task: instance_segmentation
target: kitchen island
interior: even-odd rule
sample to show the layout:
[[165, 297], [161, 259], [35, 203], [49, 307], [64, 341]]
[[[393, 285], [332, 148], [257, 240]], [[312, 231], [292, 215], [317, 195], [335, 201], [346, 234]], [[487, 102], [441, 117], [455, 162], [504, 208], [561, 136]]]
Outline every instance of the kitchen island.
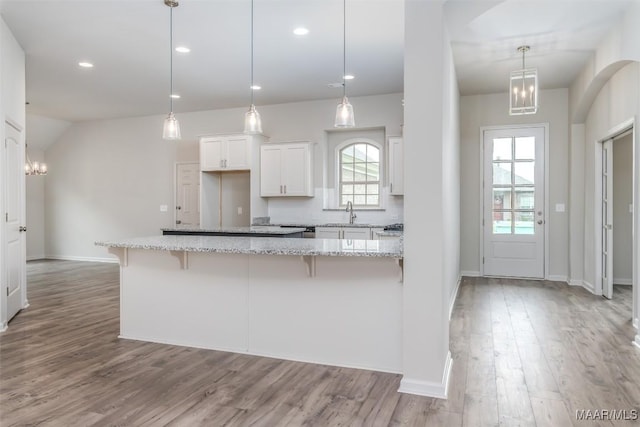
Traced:
[[402, 365], [402, 245], [395, 241], [319, 239], [296, 239], [173, 235], [129, 239], [95, 243], [108, 249], [120, 260], [120, 337], [139, 340], [243, 353], [301, 361], [400, 373]]

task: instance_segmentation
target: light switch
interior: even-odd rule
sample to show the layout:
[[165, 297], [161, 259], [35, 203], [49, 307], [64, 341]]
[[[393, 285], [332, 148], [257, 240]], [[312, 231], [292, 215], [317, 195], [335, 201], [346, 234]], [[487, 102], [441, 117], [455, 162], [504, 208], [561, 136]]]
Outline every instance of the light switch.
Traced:
[[565, 212], [565, 204], [561, 203], [559, 203], [555, 205], [555, 211], [558, 212]]
[[168, 206], [166, 205], [160, 205], [160, 212], [167, 212], [168, 210]]
[[237, 208], [237, 213], [238, 215], [242, 215], [243, 210], [241, 206], [240, 206], [238, 207]]

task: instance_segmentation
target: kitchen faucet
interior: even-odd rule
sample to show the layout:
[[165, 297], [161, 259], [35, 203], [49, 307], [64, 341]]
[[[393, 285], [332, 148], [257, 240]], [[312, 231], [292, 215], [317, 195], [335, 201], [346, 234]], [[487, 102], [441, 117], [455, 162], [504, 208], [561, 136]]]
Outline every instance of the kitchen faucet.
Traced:
[[353, 213], [353, 203], [350, 201], [348, 201], [346, 207], [346, 211], [350, 213], [349, 220], [349, 224], [353, 224], [356, 217], [357, 217], [356, 214]]

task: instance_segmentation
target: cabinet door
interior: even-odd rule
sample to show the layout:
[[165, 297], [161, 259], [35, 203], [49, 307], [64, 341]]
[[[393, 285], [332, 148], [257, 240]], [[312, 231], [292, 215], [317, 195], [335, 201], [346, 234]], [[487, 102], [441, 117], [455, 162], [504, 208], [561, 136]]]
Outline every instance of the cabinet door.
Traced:
[[343, 227], [343, 231], [342, 238], [345, 239], [371, 240], [371, 228], [351, 227]]
[[399, 137], [389, 138], [389, 171], [390, 195], [404, 195], [403, 152], [403, 139]]
[[281, 166], [282, 151], [279, 146], [275, 146], [263, 145], [261, 148], [261, 154], [260, 163], [261, 167], [260, 172], [260, 193], [261, 197], [279, 196], [283, 195], [283, 186], [281, 183]]
[[341, 234], [341, 228], [337, 227], [316, 227], [315, 238], [335, 239], [339, 239]]
[[309, 147], [306, 143], [302, 145], [298, 145], [284, 146], [282, 150], [282, 163], [283, 167], [282, 174], [283, 194], [286, 196], [311, 196], [310, 158]]
[[222, 139], [203, 139], [200, 143], [200, 157], [201, 170], [206, 171], [219, 170], [223, 169], [223, 146], [226, 142]]
[[370, 229], [371, 237], [372, 240], [380, 240], [380, 237], [376, 232], [385, 230], [383, 229], [385, 228], [375, 227], [377, 228], [372, 228]]
[[224, 159], [224, 169], [241, 170], [245, 170], [250, 169], [249, 162], [249, 152], [248, 148], [249, 142], [249, 138], [244, 135], [240, 135], [226, 138], [226, 151]]

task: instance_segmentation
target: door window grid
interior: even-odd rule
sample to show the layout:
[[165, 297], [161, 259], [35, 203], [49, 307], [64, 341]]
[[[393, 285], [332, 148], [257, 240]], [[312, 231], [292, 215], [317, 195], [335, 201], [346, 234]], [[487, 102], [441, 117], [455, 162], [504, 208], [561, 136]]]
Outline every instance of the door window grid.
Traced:
[[495, 138], [493, 142], [493, 180], [492, 185], [493, 189], [492, 228], [494, 234], [534, 234], [534, 211], [535, 189], [534, 169], [535, 161], [535, 137], [511, 137], [509, 138]]

